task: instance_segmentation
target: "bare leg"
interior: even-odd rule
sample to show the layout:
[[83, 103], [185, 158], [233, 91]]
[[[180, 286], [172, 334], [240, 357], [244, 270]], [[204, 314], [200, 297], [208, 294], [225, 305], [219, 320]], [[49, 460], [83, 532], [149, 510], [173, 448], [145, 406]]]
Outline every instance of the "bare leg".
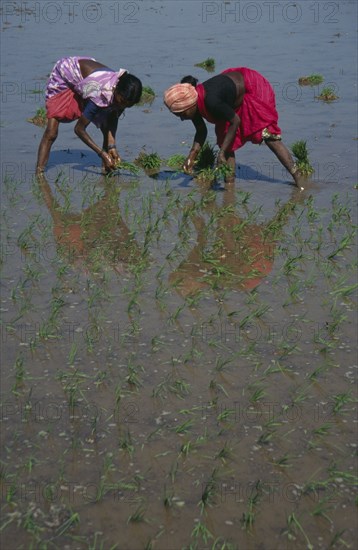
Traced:
[[281, 163], [288, 171], [292, 176], [297, 186], [302, 188], [302, 180], [304, 179], [301, 173], [297, 168], [290, 152], [287, 148], [282, 141], [274, 140], [265, 140], [265, 143], [276, 156]]
[[52, 118], [48, 120], [47, 126], [44, 133], [39, 146], [36, 170], [37, 174], [43, 173], [46, 167], [48, 160], [51, 148], [58, 135], [59, 122], [56, 119]]

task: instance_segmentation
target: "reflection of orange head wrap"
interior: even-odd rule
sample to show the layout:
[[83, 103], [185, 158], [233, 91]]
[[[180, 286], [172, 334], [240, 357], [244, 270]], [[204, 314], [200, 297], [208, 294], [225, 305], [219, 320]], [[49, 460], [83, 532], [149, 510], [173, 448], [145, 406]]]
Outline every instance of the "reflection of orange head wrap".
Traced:
[[164, 96], [164, 103], [169, 109], [172, 113], [179, 113], [184, 111], [194, 106], [197, 102], [198, 94], [196, 90], [192, 85], [187, 83], [181, 84], [175, 84], [165, 91]]

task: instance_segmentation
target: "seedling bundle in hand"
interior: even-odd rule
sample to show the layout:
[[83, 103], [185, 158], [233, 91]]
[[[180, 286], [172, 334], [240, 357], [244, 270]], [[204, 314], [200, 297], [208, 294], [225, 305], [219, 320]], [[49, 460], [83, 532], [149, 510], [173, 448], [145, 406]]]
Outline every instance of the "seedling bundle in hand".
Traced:
[[308, 153], [306, 143], [304, 140], [300, 140], [292, 144], [291, 148], [293, 155], [297, 158], [296, 163], [303, 176], [307, 176], [314, 172], [314, 170], [309, 161], [308, 157]]

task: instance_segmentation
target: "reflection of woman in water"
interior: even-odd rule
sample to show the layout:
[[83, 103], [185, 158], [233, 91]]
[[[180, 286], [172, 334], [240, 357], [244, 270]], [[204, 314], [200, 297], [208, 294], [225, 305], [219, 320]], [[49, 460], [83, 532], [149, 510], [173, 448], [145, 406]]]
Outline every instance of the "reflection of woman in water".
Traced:
[[186, 259], [170, 274], [169, 279], [181, 295], [186, 296], [211, 287], [215, 284], [221, 287], [232, 288], [238, 288], [242, 290], [254, 290], [270, 272], [273, 266], [276, 241], [289, 215], [293, 210], [294, 198], [279, 209], [274, 218], [265, 224], [254, 224], [240, 217], [234, 212], [235, 200], [235, 189], [225, 190], [222, 208], [218, 208], [216, 204], [212, 204], [213, 214], [217, 221], [213, 230], [214, 234], [208, 243], [208, 227], [201, 215], [197, 214], [191, 218], [197, 232], [197, 241]]
[[78, 214], [65, 212], [54, 196], [51, 188], [43, 174], [36, 177], [44, 200], [51, 214], [53, 221], [53, 233], [59, 249], [59, 254], [65, 258], [69, 263], [77, 265], [83, 262], [90, 270], [92, 265], [100, 263], [101, 267], [105, 264], [110, 265], [118, 272], [122, 272], [124, 264], [135, 263], [139, 249], [128, 228], [122, 219], [118, 206], [118, 197], [114, 189], [107, 186], [103, 196], [98, 202], [90, 206]]

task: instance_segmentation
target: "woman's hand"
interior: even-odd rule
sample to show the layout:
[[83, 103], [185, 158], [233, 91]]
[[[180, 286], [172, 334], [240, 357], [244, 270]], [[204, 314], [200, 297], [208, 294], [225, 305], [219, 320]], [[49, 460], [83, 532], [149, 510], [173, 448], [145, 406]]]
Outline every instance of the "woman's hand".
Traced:
[[184, 172], [188, 174], [192, 174], [194, 169], [195, 161], [199, 153], [201, 148], [200, 144], [194, 143], [193, 147], [192, 147], [183, 167]]
[[115, 169], [116, 165], [115, 159], [113, 158], [111, 154], [104, 151], [102, 151], [101, 155], [100, 155], [102, 159], [103, 167], [106, 172], [110, 172], [111, 170]]
[[121, 161], [121, 159], [116, 148], [111, 148], [108, 153], [113, 160], [114, 160], [115, 164], [116, 165], [120, 163]]
[[217, 156], [217, 165], [219, 166], [225, 164], [227, 164], [227, 160], [225, 152], [222, 150], [220, 150]]
[[185, 162], [184, 166], [183, 167], [184, 172], [188, 174], [192, 174], [193, 172], [194, 165], [194, 161], [191, 156], [192, 155], [189, 155]]

